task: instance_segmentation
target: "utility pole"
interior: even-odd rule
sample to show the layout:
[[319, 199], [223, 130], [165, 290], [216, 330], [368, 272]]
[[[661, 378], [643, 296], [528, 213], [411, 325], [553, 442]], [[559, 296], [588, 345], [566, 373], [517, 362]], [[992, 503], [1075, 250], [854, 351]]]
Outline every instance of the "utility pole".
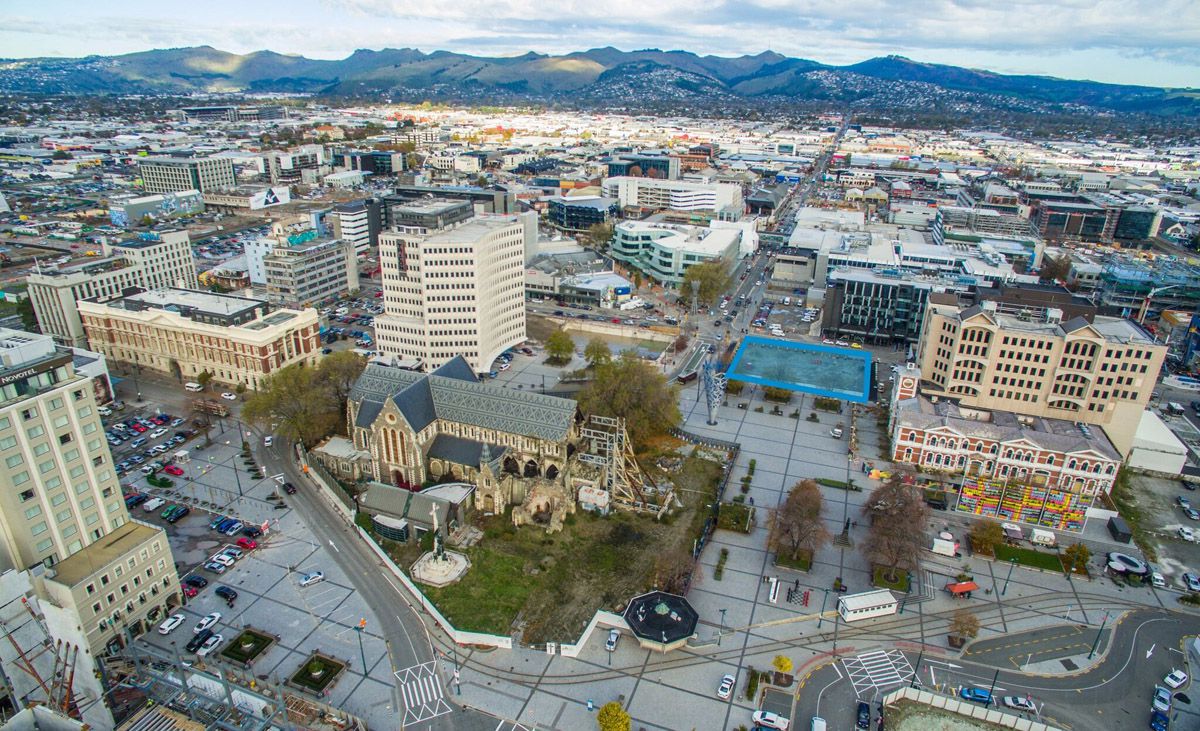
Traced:
[[1092, 659], [1097, 648], [1108, 619], [1109, 617], [1108, 613], [1106, 612], [1100, 628], [1098, 630], [1089, 652], [1088, 659]]
[[367, 621], [363, 617], [355, 628], [360, 648], [360, 653], [362, 664], [364, 678], [368, 675], [367, 665], [365, 658], [365, 651], [363, 645], [362, 635], [365, 629]]

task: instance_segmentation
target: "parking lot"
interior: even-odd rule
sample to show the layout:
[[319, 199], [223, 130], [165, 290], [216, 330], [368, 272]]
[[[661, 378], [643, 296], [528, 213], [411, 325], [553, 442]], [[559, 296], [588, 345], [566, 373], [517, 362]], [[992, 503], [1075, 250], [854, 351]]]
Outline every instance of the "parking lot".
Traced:
[[[155, 629], [139, 639], [195, 663], [203, 663], [237, 673], [248, 673], [240, 664], [221, 657], [220, 652], [246, 627], [274, 636], [276, 641], [254, 661], [251, 672], [262, 682], [281, 683], [298, 670], [314, 650], [344, 661], [347, 671], [321, 700], [366, 718], [372, 728], [394, 722], [392, 669], [377, 622], [328, 553], [338, 547], [317, 544], [292, 506], [281, 475], [257, 473], [242, 454], [242, 436], [254, 445], [256, 466], [265, 451], [284, 449], [281, 445], [263, 446], [265, 436], [230, 417], [217, 420], [207, 447], [202, 433], [185, 442], [186, 459], [174, 462], [180, 473], [171, 477], [171, 487], [156, 487], [137, 469], [123, 479], [126, 492], [145, 496], [147, 501], [130, 509], [134, 518], [165, 527], [183, 584], [189, 586], [181, 625], [164, 636]], [[222, 639], [206, 657], [199, 658], [185, 647], [198, 620], [214, 611], [221, 614], [212, 629]], [[263, 534], [252, 537], [237, 529], [226, 535], [211, 527], [220, 518], [237, 519], [243, 527]], [[162, 517], [163, 511], [171, 505], [188, 507], [188, 513], [173, 522]], [[232, 549], [232, 554], [220, 569], [212, 565], [216, 554]], [[305, 586], [304, 576], [320, 571], [324, 578]], [[153, 500], [164, 501], [150, 512], [142, 508]], [[368, 620], [359, 646], [359, 622]]]
[[1184, 489], [1180, 481], [1159, 478], [1136, 474], [1131, 474], [1130, 478], [1134, 486], [1134, 491], [1139, 497], [1139, 509], [1146, 523], [1145, 528], [1152, 533], [1158, 547], [1157, 568], [1164, 576], [1169, 587], [1180, 589], [1186, 588], [1183, 577], [1185, 573], [1200, 575], [1200, 543], [1186, 541], [1180, 534], [1180, 529], [1184, 527], [1200, 534], [1200, 519], [1193, 519], [1183, 510], [1180, 499], [1190, 504], [1194, 510], [1200, 509], [1200, 490], [1191, 491]]

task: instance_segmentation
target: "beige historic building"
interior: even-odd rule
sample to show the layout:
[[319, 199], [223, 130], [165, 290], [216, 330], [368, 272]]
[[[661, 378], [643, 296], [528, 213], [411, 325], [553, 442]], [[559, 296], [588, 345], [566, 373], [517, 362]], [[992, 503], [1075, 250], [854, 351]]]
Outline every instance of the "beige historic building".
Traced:
[[922, 377], [920, 388], [922, 396], [953, 400], [962, 406], [1100, 426], [1121, 455], [1128, 452], [1168, 349], [1136, 324], [1123, 318], [1097, 317], [1091, 322], [1081, 317], [1065, 321], [1059, 309], [1021, 307], [988, 301], [968, 308], [931, 302], [925, 314], [917, 363]]
[[[669, 493], [647, 483], [633, 459], [621, 421], [582, 416], [573, 400], [509, 389], [479, 381], [461, 356], [428, 374], [375, 364], [369, 365], [353, 388], [348, 403], [349, 428], [354, 450], [370, 453], [372, 479], [416, 491], [434, 482], [462, 482], [474, 485], [474, 509], [503, 515], [512, 506], [514, 522], [548, 522], [552, 527], [579, 504], [606, 512], [611, 506], [658, 511], [669, 504]], [[336, 474], [339, 467], [326, 461]]]
[[257, 388], [265, 376], [277, 369], [297, 363], [315, 363], [320, 356], [319, 322], [316, 310], [273, 309], [266, 301], [200, 291], [168, 288], [137, 293], [107, 302], [80, 302], [79, 307], [87, 335], [93, 347], [112, 361], [145, 368], [193, 382], [205, 370], [219, 383]]
[[379, 236], [384, 312], [375, 319], [376, 338], [381, 353], [419, 360], [429, 369], [437, 368], [461, 355], [476, 373], [486, 372], [500, 353], [526, 340], [524, 255], [531, 236], [536, 238], [536, 214], [530, 219], [523, 216], [480, 216], [434, 232], [416, 228], [400, 233], [384, 233]]

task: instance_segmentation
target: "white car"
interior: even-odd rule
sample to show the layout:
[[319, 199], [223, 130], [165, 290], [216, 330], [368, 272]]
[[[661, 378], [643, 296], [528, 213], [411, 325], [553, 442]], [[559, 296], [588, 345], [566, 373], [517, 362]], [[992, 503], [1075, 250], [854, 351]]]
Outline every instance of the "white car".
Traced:
[[232, 567], [236, 561], [233, 558], [223, 553], [218, 553], [210, 558], [211, 562], [219, 563], [227, 567]]
[[166, 434], [167, 430], [164, 428], [160, 428], [155, 430], [150, 434], [150, 438], [155, 439], [159, 438]]
[[142, 507], [147, 512], [152, 512], [166, 504], [166, 500], [159, 498], [152, 498], [144, 503]]
[[1023, 711], [1032, 712], [1036, 711], [1036, 706], [1030, 700], [1023, 696], [1006, 696], [1001, 699], [1004, 706], [1013, 709]]
[[790, 727], [790, 720], [772, 712], [759, 710], [754, 712], [752, 718], [753, 722], [758, 725], [770, 729], [775, 729], [779, 731], [787, 731]]
[[158, 627], [158, 632], [163, 635], [167, 635], [168, 634], [180, 626], [185, 620], [185, 615], [181, 614], [173, 614]]
[[233, 393], [229, 392], [224, 392], [221, 394], [221, 398], [226, 400], [233, 401], [237, 400], [237, 395]]
[[735, 676], [731, 674], [725, 674], [720, 683], [717, 690], [717, 697], [723, 700], [729, 700], [731, 696], [736, 680]]
[[222, 615], [218, 612], [214, 612], [207, 615], [200, 620], [194, 627], [193, 632], [197, 634], [212, 627], [220, 620]]
[[323, 572], [317, 571], [302, 575], [300, 582], [300, 587], [306, 587], [322, 581], [325, 579]]
[[109, 416], [113, 413], [111, 409], [105, 406], [100, 406], [97, 410], [100, 415], [105, 417]]
[[264, 447], [271, 447], [273, 444], [273, 437], [269, 435], [264, 437], [263, 441]]
[[1177, 689], [1186, 684], [1189, 677], [1186, 672], [1174, 668], [1163, 680], [1164, 685], [1172, 689]]
[[1187, 526], [1180, 526], [1177, 532], [1180, 538], [1188, 542], [1195, 542], [1196, 539], [1196, 535], [1193, 529]]
[[202, 657], [206, 656], [213, 651], [223, 642], [223, 635], [219, 634], [212, 634], [201, 646], [196, 652], [197, 656]]
[[839, 340], [835, 342], [837, 346], [845, 347], [849, 347], [850, 345], [851, 344], [847, 341]]
[[608, 652], [613, 652], [617, 647], [620, 636], [620, 632], [615, 628], [610, 630], [606, 641], [605, 648]]

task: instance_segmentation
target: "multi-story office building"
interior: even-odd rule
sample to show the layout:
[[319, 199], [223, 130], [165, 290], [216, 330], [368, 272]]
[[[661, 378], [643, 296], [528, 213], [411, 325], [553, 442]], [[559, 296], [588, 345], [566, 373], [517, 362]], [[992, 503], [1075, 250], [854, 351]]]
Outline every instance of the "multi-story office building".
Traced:
[[394, 189], [393, 193], [384, 197], [385, 217], [385, 228], [394, 228], [391, 211], [396, 204], [405, 205], [417, 200], [431, 197], [459, 201], [468, 201], [477, 213], [513, 214], [518, 212], [515, 193], [509, 190], [493, 188], [480, 188], [472, 186], [445, 186], [399, 185]]
[[53, 565], [93, 543], [129, 521], [105, 436], [90, 379], [75, 373], [71, 350], [56, 345], [51, 337], [0, 328], [0, 458], [5, 465], [0, 474], [0, 566], [22, 570], [37, 564]]
[[419, 359], [427, 369], [435, 369], [461, 354], [476, 372], [486, 372], [495, 357], [526, 339], [524, 257], [529, 237], [536, 237], [536, 214], [517, 216], [481, 216], [441, 230], [424, 233], [384, 233], [379, 237], [385, 312], [375, 320], [377, 344], [382, 353], [407, 359]]
[[864, 340], [872, 343], [915, 342], [919, 339], [924, 313], [931, 294], [947, 290], [966, 291], [969, 286], [953, 282], [953, 278], [930, 276], [903, 270], [862, 270], [846, 268], [832, 272], [825, 296], [822, 328], [827, 334]]
[[109, 256], [73, 266], [53, 269], [39, 267], [28, 276], [28, 291], [42, 332], [51, 335], [61, 344], [85, 348], [86, 340], [76, 303], [83, 300], [104, 300], [116, 297], [129, 288], [154, 289], [173, 286], [196, 287], [197, 275], [189, 237], [186, 231], [171, 231], [158, 234], [143, 234], [112, 246]]
[[381, 150], [342, 150], [332, 153], [332, 163], [334, 167], [342, 170], [367, 172], [376, 175], [395, 175], [405, 170], [406, 162], [404, 153]]
[[266, 375], [287, 365], [313, 363], [319, 358], [320, 345], [318, 316], [315, 310], [272, 309], [266, 301], [201, 291], [169, 288], [140, 292], [106, 302], [80, 302], [80, 312], [90, 342], [110, 360], [159, 372], [193, 382], [205, 370], [219, 383], [257, 388]]
[[932, 303], [926, 309], [917, 361], [923, 376], [921, 394], [958, 401], [963, 406], [1099, 425], [1121, 454], [1128, 453], [1145, 407], [1149, 401], [1167, 350], [1133, 321], [1097, 316], [1091, 323], [1081, 317], [1065, 321], [1059, 308], [1038, 309], [986, 301], [971, 307]]
[[283, 242], [277, 242], [262, 259], [268, 298], [274, 302], [303, 307], [331, 301], [359, 288], [359, 278], [355, 247], [347, 241], [302, 235], [299, 239], [290, 236]]
[[378, 237], [381, 229], [382, 217], [381, 203], [378, 199], [368, 198], [337, 205], [330, 215], [333, 237], [345, 241], [351, 245], [356, 252], [364, 252], [378, 244]]
[[404, 231], [437, 230], [460, 223], [474, 216], [475, 210], [470, 201], [434, 197], [392, 203], [387, 210], [388, 228], [394, 231]]
[[687, 269], [694, 264], [711, 261], [724, 261], [730, 269], [741, 253], [744, 231], [740, 228], [702, 228], [684, 225], [649, 223], [637, 221], [625, 221], [615, 227], [610, 252], [613, 258], [633, 266], [655, 281], [668, 287], [675, 288], [679, 286]]
[[280, 105], [272, 105], [253, 107], [240, 107], [229, 105], [199, 107], [186, 107], [175, 112], [176, 116], [187, 122], [217, 122], [224, 121], [231, 122], [264, 121], [288, 118], [288, 107]]
[[323, 176], [329, 172], [325, 157], [324, 146], [317, 144], [305, 145], [286, 151], [272, 151], [265, 153], [264, 157], [267, 173], [272, 183], [289, 185], [318, 183]]
[[608, 162], [608, 176], [613, 177], [620, 176], [639, 177], [675, 180], [679, 179], [681, 162], [679, 157], [660, 152], [644, 152], [640, 153], [625, 153]]
[[165, 193], [179, 191], [199, 190], [203, 193], [233, 187], [237, 184], [232, 158], [177, 158], [161, 157], [159, 158], [144, 158], [139, 161], [139, 173], [145, 190], [150, 193]]
[[203, 195], [203, 203], [205, 208], [211, 211], [226, 213], [243, 213], [247, 211], [254, 211], [291, 202], [291, 189], [285, 185], [270, 186], [264, 185], [245, 185], [234, 188], [208, 192]]
[[692, 211], [711, 211], [724, 220], [739, 220], [742, 216], [744, 203], [742, 186], [730, 183], [698, 182], [621, 176], [606, 179], [601, 186], [605, 196], [617, 199], [623, 208], [643, 208], [657, 210]]
[[593, 196], [552, 198], [549, 202], [547, 217], [550, 224], [564, 231], [587, 231], [592, 225], [612, 223], [620, 214], [620, 205], [618, 199]]

